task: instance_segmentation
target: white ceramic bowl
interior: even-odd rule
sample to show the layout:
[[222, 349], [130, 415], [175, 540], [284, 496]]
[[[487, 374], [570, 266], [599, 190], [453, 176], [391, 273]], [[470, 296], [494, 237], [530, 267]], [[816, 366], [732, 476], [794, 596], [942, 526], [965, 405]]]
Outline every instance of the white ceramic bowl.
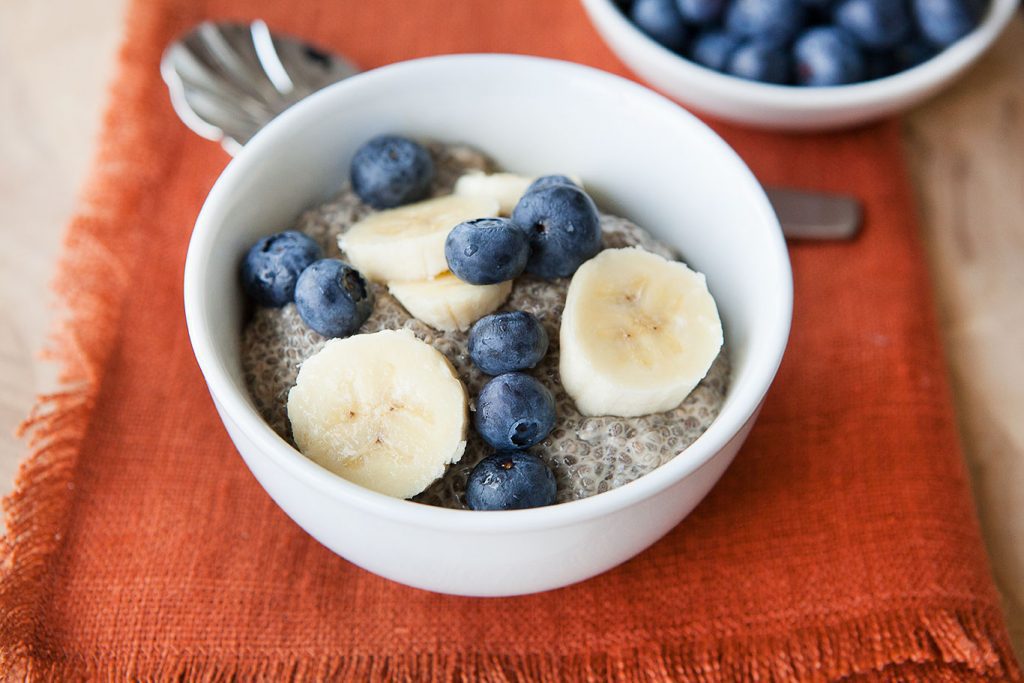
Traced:
[[907, 109], [942, 89], [972, 65], [996, 39], [1013, 16], [1019, 0], [992, 0], [990, 10], [977, 29], [932, 59], [914, 68], [882, 79], [838, 87], [818, 88], [772, 85], [745, 80], [708, 69], [686, 59], [661, 46], [633, 25], [610, 0], [582, 0], [592, 22], [611, 49], [638, 75], [663, 92], [696, 109], [726, 120], [762, 128], [792, 130], [819, 130], [846, 127], [869, 122]]
[[[563, 586], [600, 573], [634, 556], [674, 527], [709, 491], [743, 443], [778, 367], [788, 337], [792, 299], [791, 271], [781, 230], [761, 187], [737, 155], [704, 124], [666, 99], [632, 82], [579, 65], [521, 56], [467, 55], [429, 58], [387, 66], [333, 85], [291, 108], [258, 134], [227, 167], [209, 195], [195, 226], [185, 269], [185, 309], [194, 351], [226, 430], [258, 481], [289, 516], [328, 548], [370, 571], [406, 584], [445, 593], [484, 596], [522, 594]], [[436, 508], [388, 497], [356, 486], [311, 462], [273, 432], [257, 413], [246, 391], [238, 352], [244, 304], [236, 273], [243, 253], [259, 237], [291, 226], [299, 213], [334, 194], [346, 178], [350, 156], [363, 141], [384, 131], [470, 143], [491, 154], [505, 168], [525, 173], [568, 172], [579, 174], [604, 208], [631, 218], [680, 250], [692, 266], [704, 272], [722, 313], [734, 375], [719, 418], [694, 444], [655, 472], [615, 490], [568, 504], [521, 511], [477, 512]]]

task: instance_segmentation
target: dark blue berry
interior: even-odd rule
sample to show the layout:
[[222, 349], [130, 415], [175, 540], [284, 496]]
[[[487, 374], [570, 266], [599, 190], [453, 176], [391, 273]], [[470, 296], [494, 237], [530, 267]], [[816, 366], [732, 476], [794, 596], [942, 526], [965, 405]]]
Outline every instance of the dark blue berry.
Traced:
[[691, 46], [691, 58], [697, 63], [717, 71], [725, 71], [732, 54], [742, 41], [738, 36], [719, 30], [712, 30], [700, 34], [696, 37]]
[[775, 84], [785, 84], [789, 82], [791, 66], [788, 50], [775, 44], [761, 41], [754, 41], [742, 45], [733, 52], [727, 69], [728, 73], [745, 79]]
[[460, 223], [446, 237], [445, 254], [449, 270], [460, 279], [473, 285], [488, 285], [511, 280], [519, 276], [525, 268], [530, 252], [529, 241], [525, 233], [506, 218], [482, 218]]
[[919, 65], [935, 56], [937, 52], [936, 48], [922, 39], [916, 39], [911, 41], [903, 43], [895, 48], [892, 52], [892, 58], [894, 62], [894, 71], [903, 71]]
[[574, 187], [578, 187], [572, 179], [564, 175], [559, 175], [548, 175], [539, 177], [530, 184], [524, 194], [547, 187], [559, 185], [568, 185]]
[[301, 272], [322, 255], [321, 249], [313, 239], [297, 231], [286, 231], [260, 239], [246, 254], [241, 267], [241, 280], [244, 291], [258, 305], [269, 307], [281, 307], [294, 300], [296, 284]]
[[984, 10], [984, 3], [979, 0], [913, 0], [913, 8], [916, 22], [923, 36], [934, 46], [942, 48], [950, 45], [971, 32], [979, 23]]
[[909, 34], [911, 27], [910, 19], [904, 0], [841, 0], [836, 6], [833, 13], [835, 24], [849, 32], [851, 36], [866, 48], [874, 50], [887, 50], [895, 46]]
[[858, 45], [844, 30], [836, 27], [826, 26], [809, 29], [796, 40], [793, 48], [797, 83], [801, 85], [814, 86], [833, 86], [847, 84], [863, 80], [865, 73], [865, 64]]
[[295, 303], [300, 316], [307, 326], [325, 337], [345, 337], [356, 333], [373, 311], [373, 295], [362, 275], [348, 264], [336, 259], [323, 259], [315, 262], [303, 271], [299, 278], [295, 292]]
[[527, 451], [497, 451], [480, 461], [471, 472], [467, 482], [466, 501], [469, 509], [481, 511], [524, 509], [549, 505], [555, 502], [557, 486], [553, 472], [541, 458]]
[[678, 52], [685, 48], [688, 32], [674, 0], [636, 0], [630, 11], [630, 18], [637, 27], [657, 42], [670, 49]]
[[528, 237], [531, 250], [526, 268], [527, 272], [542, 278], [570, 277], [581, 264], [596, 255], [601, 250], [601, 232], [600, 221], [596, 207], [588, 195], [577, 187], [568, 185], [553, 185], [525, 194], [519, 201], [512, 214], [512, 220]]
[[477, 431], [484, 440], [494, 448], [500, 450], [528, 448], [540, 442], [549, 434], [555, 423], [555, 405], [553, 397], [549, 390], [535, 378], [518, 371], [497, 376], [485, 385], [477, 397], [474, 423]]
[[734, 0], [726, 14], [726, 29], [730, 32], [758, 42], [780, 45], [791, 40], [804, 25], [805, 17], [805, 9], [799, 0]]
[[393, 135], [382, 135], [373, 138], [359, 148], [352, 159], [350, 170], [352, 188], [364, 203], [379, 209], [395, 207], [422, 199], [427, 195], [434, 175], [434, 166], [429, 152], [421, 145], [410, 139]]
[[862, 55], [864, 63], [864, 76], [862, 80], [867, 81], [886, 77], [892, 75], [900, 70], [897, 66], [892, 51], [863, 51]]
[[725, 0], [676, 0], [679, 11], [683, 19], [688, 22], [695, 24], [704, 25], [717, 21], [721, 15], [726, 4]]
[[801, 0], [805, 10], [804, 29], [816, 26], [832, 25], [832, 10], [835, 4], [834, 0]]
[[468, 351], [471, 359], [480, 370], [490, 375], [496, 375], [535, 367], [547, 352], [549, 341], [547, 333], [537, 318], [526, 311], [512, 311], [493, 314], [483, 317], [474, 324], [469, 332]]

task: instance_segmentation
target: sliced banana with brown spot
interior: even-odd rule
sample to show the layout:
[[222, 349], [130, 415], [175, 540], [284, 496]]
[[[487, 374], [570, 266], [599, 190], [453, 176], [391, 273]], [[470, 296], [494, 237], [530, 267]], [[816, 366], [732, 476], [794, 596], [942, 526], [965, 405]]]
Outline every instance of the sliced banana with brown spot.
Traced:
[[306, 457], [352, 482], [381, 493], [400, 498], [413, 497], [443, 475], [448, 465], [459, 461], [465, 449], [468, 418], [466, 389], [444, 355], [406, 330], [387, 330], [328, 341], [320, 351], [304, 362], [288, 398], [287, 409], [295, 443]]
[[447, 195], [393, 209], [377, 212], [354, 224], [338, 238], [339, 245], [351, 264], [367, 278], [379, 282], [427, 280], [447, 270], [444, 246], [448, 233], [459, 223], [477, 218], [498, 216], [499, 202], [490, 197]]
[[707, 373], [723, 344], [723, 331], [717, 307], [707, 287], [705, 277], [683, 265], [636, 247], [605, 250], [581, 266], [574, 275], [569, 286], [560, 332], [560, 373], [562, 384], [582, 414], [590, 416], [605, 415], [632, 417], [675, 409]]
[[389, 291], [406, 309], [411, 315], [434, 328], [442, 331], [467, 330], [475, 321], [499, 308], [508, 297], [512, 289], [512, 281], [486, 285], [474, 285], [466, 283], [447, 271], [433, 279], [415, 282], [389, 282]]

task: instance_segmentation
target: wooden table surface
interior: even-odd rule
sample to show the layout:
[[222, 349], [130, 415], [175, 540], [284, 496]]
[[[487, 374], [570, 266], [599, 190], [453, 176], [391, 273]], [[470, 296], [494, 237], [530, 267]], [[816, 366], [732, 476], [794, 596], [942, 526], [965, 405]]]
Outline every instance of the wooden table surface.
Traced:
[[[1019, 657], [1024, 651], [1024, 298], [1024, 22], [1018, 17], [991, 53], [957, 85], [905, 117], [905, 137], [918, 192], [960, 422], [985, 537]], [[125, 0], [83, 0], [76, 2], [36, 1], [0, 3], [0, 86], [5, 104], [0, 110], [0, 218], [6, 240], [0, 255], [0, 493], [7, 492], [25, 446], [11, 435], [29, 409], [35, 394], [55, 387], [55, 368], [37, 359], [49, 331], [52, 297], [48, 289], [61, 236], [91, 156], [120, 31]]]

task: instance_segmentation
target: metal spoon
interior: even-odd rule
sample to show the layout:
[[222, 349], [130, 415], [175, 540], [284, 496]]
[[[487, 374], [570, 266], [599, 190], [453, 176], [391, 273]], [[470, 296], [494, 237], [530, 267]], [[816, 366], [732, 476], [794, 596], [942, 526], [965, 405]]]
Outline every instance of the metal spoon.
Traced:
[[[293, 38], [272, 33], [263, 21], [257, 20], [249, 24], [204, 22], [167, 47], [160, 62], [161, 73], [168, 86], [173, 107], [183, 122], [200, 136], [220, 143], [228, 153], [234, 155], [267, 123], [291, 105], [320, 89], [357, 73], [356, 67], [343, 58]], [[772, 187], [765, 188], [787, 238], [837, 240], [853, 238], [859, 232], [862, 216], [861, 203], [851, 196]]]

